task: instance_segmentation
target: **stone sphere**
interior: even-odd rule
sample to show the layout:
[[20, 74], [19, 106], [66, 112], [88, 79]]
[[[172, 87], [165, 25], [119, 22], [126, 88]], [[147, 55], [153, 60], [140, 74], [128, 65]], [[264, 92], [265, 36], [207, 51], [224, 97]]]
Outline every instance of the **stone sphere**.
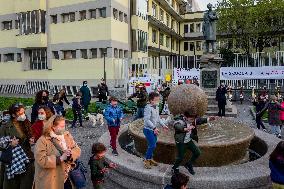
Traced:
[[207, 111], [208, 103], [208, 98], [204, 91], [199, 87], [195, 85], [191, 84], [185, 84], [183, 85], [179, 85], [173, 88], [168, 98], [168, 104], [170, 112], [174, 115], [182, 114], [186, 111], [188, 111], [192, 113], [192, 115], [196, 115], [196, 116], [200, 117], [204, 116]]

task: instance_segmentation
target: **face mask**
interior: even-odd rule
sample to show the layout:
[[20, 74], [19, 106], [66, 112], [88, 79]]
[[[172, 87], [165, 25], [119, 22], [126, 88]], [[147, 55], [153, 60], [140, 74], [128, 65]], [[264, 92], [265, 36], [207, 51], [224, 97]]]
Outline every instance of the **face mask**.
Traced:
[[41, 98], [45, 101], [48, 101], [48, 96], [44, 96]]
[[38, 115], [38, 119], [42, 121], [46, 119], [46, 116], [44, 115]]
[[65, 128], [63, 129], [59, 129], [53, 132], [57, 135], [63, 135], [65, 132], [66, 131]]
[[22, 122], [26, 120], [26, 115], [25, 114], [20, 116], [17, 118], [17, 122], [18, 121]]
[[83, 85], [83, 86], [87, 86], [87, 83], [86, 83], [84, 84]]

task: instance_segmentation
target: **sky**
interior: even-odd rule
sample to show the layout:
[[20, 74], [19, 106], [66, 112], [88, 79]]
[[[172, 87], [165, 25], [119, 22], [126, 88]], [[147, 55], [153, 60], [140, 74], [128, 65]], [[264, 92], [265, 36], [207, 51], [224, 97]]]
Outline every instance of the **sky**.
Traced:
[[208, 3], [210, 3], [214, 5], [217, 3], [217, 0], [195, 0], [199, 5], [201, 9], [201, 10], [205, 10], [208, 8], [206, 8]]

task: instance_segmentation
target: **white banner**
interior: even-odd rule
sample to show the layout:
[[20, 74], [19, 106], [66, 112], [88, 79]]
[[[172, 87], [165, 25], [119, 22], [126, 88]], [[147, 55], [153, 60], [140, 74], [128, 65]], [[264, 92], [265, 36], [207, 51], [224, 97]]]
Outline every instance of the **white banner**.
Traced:
[[221, 67], [220, 72], [220, 80], [238, 80], [257, 79], [284, 79], [284, 66], [266, 66], [262, 67]]
[[189, 70], [181, 68], [174, 68], [174, 80], [187, 80], [187, 79], [191, 80], [195, 79], [200, 80], [200, 71], [199, 69], [195, 69], [195, 68]]

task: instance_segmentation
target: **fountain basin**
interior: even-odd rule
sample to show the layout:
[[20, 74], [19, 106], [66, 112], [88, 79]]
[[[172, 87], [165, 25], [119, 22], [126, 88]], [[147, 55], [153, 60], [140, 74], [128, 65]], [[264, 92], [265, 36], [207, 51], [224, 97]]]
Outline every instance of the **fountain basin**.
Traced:
[[[243, 164], [218, 167], [199, 167], [195, 168], [196, 173], [195, 177], [190, 175], [190, 181], [188, 187], [192, 189], [240, 189], [248, 188], [253, 189], [271, 189], [270, 170], [268, 164], [269, 156], [280, 140], [271, 135], [255, 129], [255, 136], [252, 141], [249, 148], [261, 155], [262, 157], [254, 161], [248, 162]], [[119, 156], [113, 156], [110, 150], [105, 155], [106, 160], [118, 164], [118, 168], [106, 175], [106, 182], [104, 188], [107, 189], [143, 189], [147, 188], [152, 189], [162, 189], [165, 185], [170, 183], [172, 165], [162, 164], [150, 170], [146, 170], [143, 165], [143, 158], [138, 157], [129, 153], [122, 149], [120, 145], [118, 145]], [[127, 125], [123, 125], [119, 134], [119, 141], [122, 146], [127, 135], [128, 129]], [[104, 133], [98, 141], [108, 145], [110, 138], [108, 132]], [[180, 171], [188, 175], [188, 173], [182, 166]]]
[[[196, 162], [194, 166], [205, 167], [215, 167], [233, 164], [237, 164], [248, 161], [248, 155], [247, 151], [252, 140], [254, 136], [254, 130], [241, 123], [236, 121], [233, 119], [225, 118], [227, 119], [219, 119], [210, 123], [209, 126], [207, 124], [205, 125], [198, 126], [198, 130], [199, 140], [198, 145], [201, 150], [201, 155]], [[167, 164], [173, 164], [175, 160], [176, 156], [176, 149], [174, 137], [174, 131], [173, 126], [170, 126], [170, 130], [167, 132], [160, 130], [161, 132], [158, 137], [157, 147], [154, 154], [154, 159], [159, 162]], [[134, 140], [136, 149], [139, 153], [145, 154], [147, 147], [147, 142], [143, 133], [143, 120], [138, 120], [129, 124], [129, 133]], [[188, 149], [184, 160], [189, 160], [191, 154]]]

